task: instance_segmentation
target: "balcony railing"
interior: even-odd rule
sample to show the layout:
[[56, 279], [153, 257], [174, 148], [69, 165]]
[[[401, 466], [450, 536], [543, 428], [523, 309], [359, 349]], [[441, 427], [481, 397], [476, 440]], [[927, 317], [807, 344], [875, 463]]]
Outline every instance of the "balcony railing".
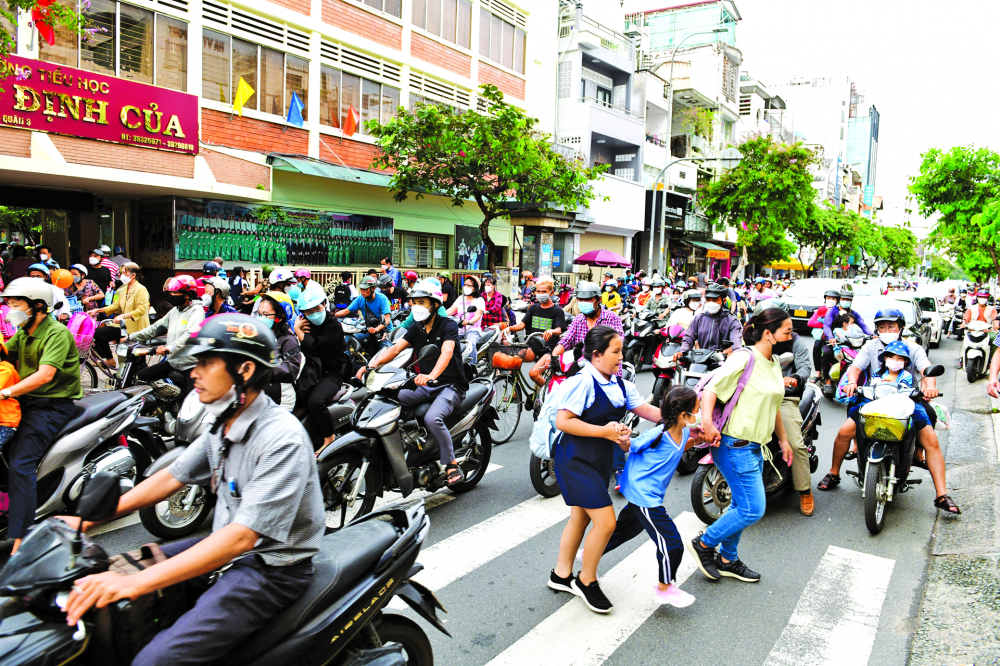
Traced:
[[685, 216], [684, 225], [684, 230], [686, 233], [699, 234], [709, 234], [711, 230], [711, 226], [705, 217], [696, 213], [687, 212]]
[[[631, 40], [621, 33], [615, 31], [601, 24], [587, 16], [583, 16], [580, 33], [588, 32], [593, 34], [599, 40], [600, 46], [630, 61], [635, 61], [635, 52]], [[562, 27], [568, 24], [572, 24], [573, 20], [564, 19], [560, 31], [560, 36], [564, 35]]]
[[578, 99], [579, 102], [585, 102], [605, 109], [612, 112], [616, 113], [633, 120], [644, 120], [642, 115], [613, 104], [604, 100], [593, 97], [583, 97]]

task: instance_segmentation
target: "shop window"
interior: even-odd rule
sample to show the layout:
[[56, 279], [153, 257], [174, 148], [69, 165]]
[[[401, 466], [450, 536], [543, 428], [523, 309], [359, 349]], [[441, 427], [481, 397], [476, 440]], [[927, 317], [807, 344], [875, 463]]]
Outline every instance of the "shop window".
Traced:
[[525, 31], [491, 13], [485, 8], [480, 9], [480, 39], [479, 52], [481, 56], [514, 71], [523, 74], [524, 70], [525, 47], [526, 35]]
[[[182, 91], [187, 89], [187, 22], [131, 5], [113, 0], [88, 0], [81, 4], [75, 0], [57, 0], [61, 4], [79, 11], [93, 30], [77, 39], [69, 29], [61, 28], [56, 29], [56, 43], [51, 46], [40, 39], [39, 50], [40, 59], [48, 62]], [[228, 82], [220, 93], [228, 96]], [[213, 81], [215, 90], [225, 81]], [[228, 78], [228, 64], [226, 70], [226, 82]], [[228, 41], [223, 47], [228, 50]]]
[[470, 48], [471, 38], [471, 27], [472, 5], [468, 0], [413, 0], [412, 7], [412, 24], [422, 29], [449, 42], [464, 48]]
[[260, 86], [257, 81], [257, 45], [238, 39], [232, 38], [232, 61], [231, 88], [234, 93], [239, 90], [239, 82], [241, 78], [256, 92], [250, 98], [244, 101], [243, 108], [257, 110]]
[[444, 236], [430, 235], [423, 235], [401, 232], [396, 232], [393, 247], [393, 263], [400, 268], [447, 269], [447, 256], [448, 238]]
[[400, 90], [321, 64], [321, 123], [329, 127], [338, 128], [342, 127], [351, 106], [359, 113], [362, 124], [357, 131], [362, 134], [368, 134], [363, 124], [369, 120], [378, 120], [383, 123], [395, 116], [400, 100]]

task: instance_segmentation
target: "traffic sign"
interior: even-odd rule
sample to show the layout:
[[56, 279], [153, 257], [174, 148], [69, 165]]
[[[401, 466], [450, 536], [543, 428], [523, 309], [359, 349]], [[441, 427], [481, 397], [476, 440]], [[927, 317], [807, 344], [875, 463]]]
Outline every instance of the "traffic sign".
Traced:
[[735, 148], [729, 147], [722, 151], [721, 156], [721, 166], [725, 169], [731, 169], [735, 167], [743, 157], [741, 152]]
[[864, 205], [871, 206], [872, 204], [874, 192], [874, 185], [866, 185], [864, 191]]

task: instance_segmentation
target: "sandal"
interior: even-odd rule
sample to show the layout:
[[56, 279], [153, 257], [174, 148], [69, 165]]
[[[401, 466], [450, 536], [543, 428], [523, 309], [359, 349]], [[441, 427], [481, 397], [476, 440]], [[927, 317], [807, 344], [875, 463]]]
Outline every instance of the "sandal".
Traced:
[[[921, 468], [925, 470], [929, 470], [926, 460], [920, 459], [913, 459], [911, 465], [915, 467]], [[942, 497], [948, 497], [946, 495]]]
[[446, 483], [448, 486], [452, 486], [462, 482], [465, 480], [464, 474], [460, 467], [457, 463], [450, 463], [445, 467]]
[[851, 450], [845, 455], [844, 460], [847, 461], [855, 460], [857, 457], [857, 451], [853, 450]]
[[955, 515], [962, 514], [956, 503], [951, 499], [949, 495], [944, 494], [934, 500], [934, 506], [948, 513]]
[[841, 480], [840, 476], [829, 473], [818, 483], [817, 487], [819, 490], [826, 491], [833, 489], [840, 484]]

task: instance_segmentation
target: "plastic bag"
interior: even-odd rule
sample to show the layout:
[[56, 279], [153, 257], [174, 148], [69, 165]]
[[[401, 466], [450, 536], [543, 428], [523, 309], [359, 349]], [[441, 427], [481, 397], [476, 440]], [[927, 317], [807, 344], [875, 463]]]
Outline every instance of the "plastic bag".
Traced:
[[878, 415], [900, 420], [906, 420], [913, 414], [915, 407], [915, 403], [908, 395], [897, 393], [865, 404], [860, 410], [861, 415]]
[[821, 340], [823, 337], [823, 328], [812, 328], [811, 334], [814, 340]]
[[950, 430], [951, 422], [950, 410], [944, 405], [931, 401], [926, 404], [935, 410], [937, 418], [935, 426], [935, 430]]

